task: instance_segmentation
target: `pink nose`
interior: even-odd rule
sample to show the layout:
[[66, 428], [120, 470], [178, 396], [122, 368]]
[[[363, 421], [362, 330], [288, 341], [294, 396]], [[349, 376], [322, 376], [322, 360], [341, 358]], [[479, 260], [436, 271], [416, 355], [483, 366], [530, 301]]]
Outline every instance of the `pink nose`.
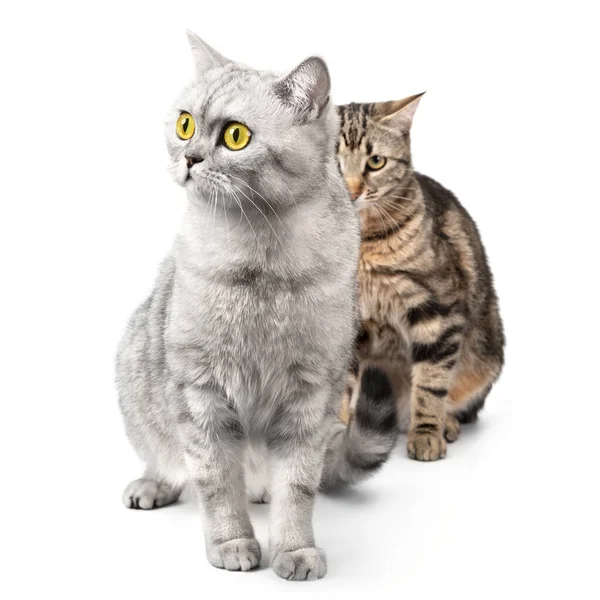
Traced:
[[187, 168], [190, 169], [194, 164], [198, 163], [203, 162], [203, 158], [192, 156], [185, 156]]
[[353, 201], [362, 193], [363, 184], [360, 178], [352, 177], [348, 177], [350, 178], [346, 178], [346, 182], [347, 186], [350, 196]]

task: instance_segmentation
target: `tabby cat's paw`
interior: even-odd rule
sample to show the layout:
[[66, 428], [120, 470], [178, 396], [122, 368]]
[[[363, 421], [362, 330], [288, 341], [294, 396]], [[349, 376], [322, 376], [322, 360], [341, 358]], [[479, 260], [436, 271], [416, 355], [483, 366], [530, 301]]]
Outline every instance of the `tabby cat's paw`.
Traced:
[[407, 449], [409, 458], [421, 461], [433, 461], [443, 458], [446, 454], [447, 445], [445, 439], [440, 435], [427, 432], [421, 433], [412, 430], [408, 435]]
[[259, 542], [255, 539], [235, 539], [216, 545], [209, 549], [208, 554], [208, 559], [211, 564], [216, 567], [232, 571], [247, 571], [258, 566], [261, 559], [261, 552]]
[[276, 554], [272, 562], [272, 566], [277, 575], [285, 579], [297, 581], [304, 580], [315, 580], [322, 577], [326, 574], [327, 568], [326, 556], [323, 550], [316, 548], [303, 548], [298, 550], [289, 552], [281, 552]]
[[460, 424], [458, 420], [455, 416], [451, 415], [447, 415], [445, 425], [445, 438], [448, 442], [452, 443], [458, 439], [460, 435]]

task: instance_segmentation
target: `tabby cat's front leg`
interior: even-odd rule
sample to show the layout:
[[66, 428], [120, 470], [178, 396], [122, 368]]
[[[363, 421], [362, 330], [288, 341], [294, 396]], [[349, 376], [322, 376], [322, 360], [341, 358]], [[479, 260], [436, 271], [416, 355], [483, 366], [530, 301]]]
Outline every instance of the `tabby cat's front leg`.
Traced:
[[185, 450], [185, 459], [190, 479], [201, 501], [204, 519], [204, 530], [208, 560], [213, 566], [230, 570], [248, 570], [258, 566], [261, 556], [260, 546], [254, 535], [247, 508], [243, 467], [244, 435], [237, 416], [224, 396], [211, 386], [188, 385], [183, 388], [183, 399], [187, 410], [181, 412], [179, 419], [180, 431]]
[[413, 341], [412, 348], [413, 365], [412, 370], [411, 413], [411, 422], [408, 438], [407, 448], [409, 457], [420, 461], [432, 461], [445, 457], [447, 447], [445, 438], [446, 408], [448, 393], [455, 363], [461, 346], [462, 326], [456, 325], [449, 327], [433, 341], [424, 342]]

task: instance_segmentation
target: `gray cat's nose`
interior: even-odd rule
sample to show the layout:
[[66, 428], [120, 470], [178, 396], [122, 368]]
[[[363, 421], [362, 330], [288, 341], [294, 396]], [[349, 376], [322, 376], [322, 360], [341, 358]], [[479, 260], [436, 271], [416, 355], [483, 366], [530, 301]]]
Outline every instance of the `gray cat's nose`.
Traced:
[[193, 165], [197, 163], [201, 163], [204, 159], [202, 158], [189, 156], [185, 156], [186, 162], [188, 169], [192, 167]]

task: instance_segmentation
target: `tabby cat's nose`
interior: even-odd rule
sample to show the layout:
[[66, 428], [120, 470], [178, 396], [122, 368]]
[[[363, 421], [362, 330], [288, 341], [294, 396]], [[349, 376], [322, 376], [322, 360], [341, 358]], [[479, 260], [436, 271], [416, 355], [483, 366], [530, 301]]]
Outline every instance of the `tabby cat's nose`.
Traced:
[[199, 163], [203, 161], [203, 158], [196, 157], [190, 156], [185, 156], [186, 162], [188, 169], [192, 167], [194, 164]]
[[362, 193], [363, 184], [360, 178], [348, 177], [345, 181], [350, 194], [351, 199], [354, 200]]

